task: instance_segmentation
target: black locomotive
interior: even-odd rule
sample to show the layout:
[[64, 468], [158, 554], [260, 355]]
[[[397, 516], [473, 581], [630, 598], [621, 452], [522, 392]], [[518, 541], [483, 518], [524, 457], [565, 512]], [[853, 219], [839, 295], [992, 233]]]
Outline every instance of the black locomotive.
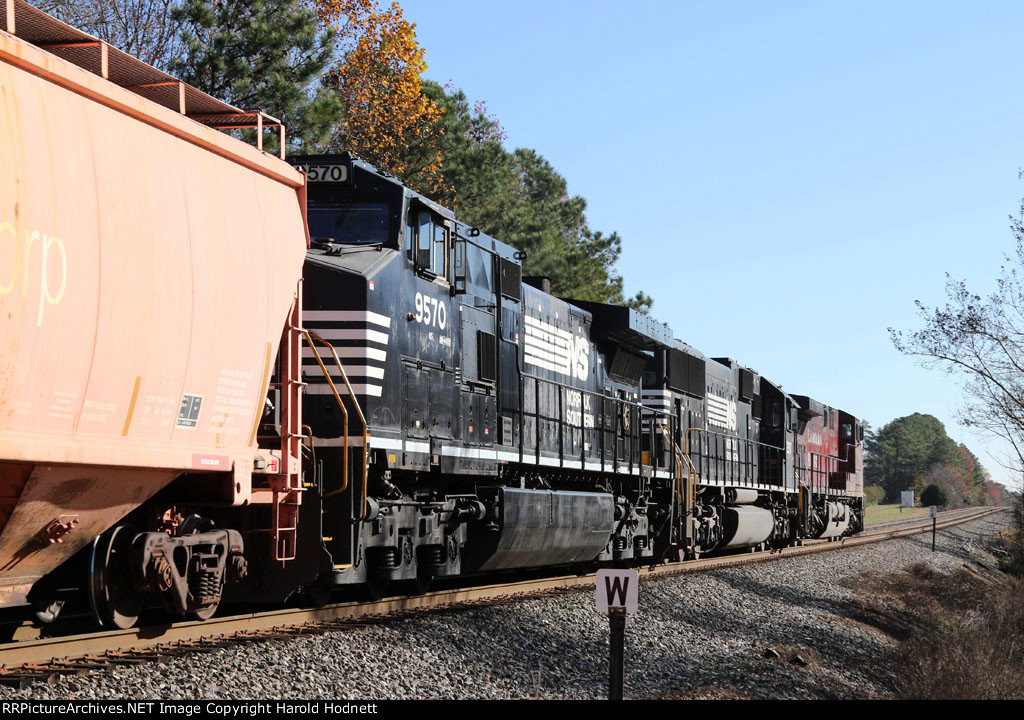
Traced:
[[522, 253], [459, 222], [454, 214], [351, 155], [292, 157], [307, 173], [310, 246], [304, 273], [303, 317], [317, 350], [304, 350], [304, 420], [312, 437], [309, 482], [299, 521], [300, 558], [287, 570], [271, 566], [246, 591], [249, 597], [289, 585], [270, 578], [285, 571], [294, 581], [323, 590], [356, 583], [374, 595], [392, 581], [414, 581], [421, 588], [433, 578], [545, 566], [587, 568], [601, 564], [648, 564], [721, 550], [790, 545], [809, 537], [839, 537], [862, 529], [861, 430], [855, 418], [808, 398], [790, 396], [773, 383], [729, 359], [710, 359], [674, 338], [671, 329], [629, 308], [560, 299], [547, 293], [543, 278], [522, 278]]

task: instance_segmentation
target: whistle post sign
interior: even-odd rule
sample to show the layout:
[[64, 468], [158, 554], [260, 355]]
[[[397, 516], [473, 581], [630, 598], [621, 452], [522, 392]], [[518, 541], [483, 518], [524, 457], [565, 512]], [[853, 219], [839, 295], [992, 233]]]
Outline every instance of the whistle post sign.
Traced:
[[613, 609], [624, 608], [627, 614], [635, 614], [637, 610], [639, 578], [637, 570], [604, 569], [597, 572], [596, 589], [596, 601], [598, 613], [610, 614]]

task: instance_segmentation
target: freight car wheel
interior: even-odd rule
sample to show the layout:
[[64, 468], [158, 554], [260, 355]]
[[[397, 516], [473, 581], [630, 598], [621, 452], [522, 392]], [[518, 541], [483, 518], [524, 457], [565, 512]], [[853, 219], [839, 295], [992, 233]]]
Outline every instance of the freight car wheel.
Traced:
[[35, 601], [32, 604], [33, 613], [39, 623], [46, 625], [55, 622], [62, 610], [65, 604], [65, 600], [61, 599], [45, 598], [47, 599]]
[[90, 604], [95, 618], [104, 628], [128, 629], [136, 623], [143, 607], [143, 597], [133, 586], [129, 563], [129, 552], [132, 541], [137, 533], [127, 526], [117, 526], [96, 537], [93, 543], [89, 569], [89, 590]]

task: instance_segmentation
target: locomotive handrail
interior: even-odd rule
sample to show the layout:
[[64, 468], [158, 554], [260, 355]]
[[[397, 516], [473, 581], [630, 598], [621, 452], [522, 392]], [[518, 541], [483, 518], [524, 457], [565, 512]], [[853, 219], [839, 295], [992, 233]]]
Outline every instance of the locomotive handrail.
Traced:
[[334, 346], [315, 332], [302, 328], [315, 358], [343, 414], [343, 476], [342, 487], [331, 491], [323, 495], [324, 498], [331, 497], [346, 491], [348, 486], [349, 447], [348, 430], [348, 413], [334, 383], [315, 346], [314, 339], [320, 342], [331, 352], [363, 428], [362, 480], [361, 487], [361, 501], [359, 517], [352, 519], [365, 520], [367, 513], [367, 500], [368, 470], [367, 459], [369, 448], [369, 435], [368, 426], [353, 389], [350, 384], [346, 373]]
[[[602, 400], [611, 400], [624, 406], [638, 409], [641, 415], [645, 412], [671, 417], [670, 413], [653, 409], [643, 405], [641, 401], [632, 401], [595, 391], [568, 385], [559, 381], [541, 377], [525, 372], [520, 372], [521, 379], [535, 380], [535, 393], [539, 394], [539, 383], [547, 383], [560, 388], [559, 395], [560, 400], [562, 389], [596, 397]], [[603, 445], [604, 435], [608, 430], [605, 426], [604, 419], [604, 408], [602, 404], [601, 411], [601, 428], [594, 426], [593, 430], [600, 433], [602, 443], [601, 454], [602, 473], [606, 462]], [[538, 398], [535, 402], [535, 409], [534, 414], [537, 419], [535, 430], [537, 436], [535, 442], [535, 456], [539, 459], [540, 450], [539, 433], [539, 419], [541, 415]], [[632, 427], [629, 434], [639, 441], [642, 435], [642, 423], [638, 421], [636, 425], [637, 429], [634, 437]], [[559, 442], [559, 451], [560, 461], [565, 461], [561, 436]], [[558, 422], [560, 426], [565, 423], [560, 402]], [[614, 469], [618, 463], [618, 458], [614, 457], [611, 464]], [[523, 410], [520, 416], [525, 419], [527, 413]], [[642, 455], [638, 466], [644, 466]], [[521, 434], [520, 443], [521, 447], [525, 440]], [[525, 457], [525, 450], [521, 449], [521, 456]], [[631, 454], [630, 467], [634, 465]], [[581, 430], [585, 430], [581, 419]], [[656, 467], [652, 461], [651, 468]]]
[[325, 365], [316, 350], [312, 337], [313, 333], [304, 329], [300, 330], [306, 337], [307, 341], [312, 349], [315, 357], [341, 411], [343, 416], [343, 473], [342, 486], [336, 492], [344, 492], [348, 487], [348, 452], [349, 448], [348, 431], [348, 412]]
[[[745, 443], [747, 447], [756, 448], [760, 450], [768, 450], [778, 453], [785, 452], [783, 448], [773, 445], [755, 440], [733, 436], [728, 434], [697, 427], [691, 427], [686, 430], [686, 435], [685, 450], [688, 457], [690, 454], [690, 434], [694, 432], [722, 438], [728, 440], [735, 440], [739, 442]], [[722, 459], [717, 455], [713, 458], [716, 460]], [[738, 464], [740, 461], [730, 461], [726, 459], [726, 462], [734, 462]], [[781, 484], [784, 487], [784, 478]], [[749, 465], [749, 461], [743, 464]]]
[[[688, 479], [690, 485], [689, 489], [687, 505], [687, 514], [692, 513], [696, 502], [696, 485], [698, 478], [698, 474], [696, 469], [691, 460], [690, 467], [693, 473]], [[696, 431], [702, 431], [704, 428], [689, 427], [684, 434], [684, 448], [685, 454], [688, 458], [690, 454], [690, 433]]]
[[[693, 486], [692, 481], [696, 474], [695, 469], [687, 455], [685, 455], [676, 443], [672, 441], [660, 418], [654, 416], [654, 419], [665, 440], [669, 445], [676, 459], [677, 465], [687, 467], [687, 492], [685, 495], [677, 482], [676, 489], [677, 503], [681, 508], [685, 506], [687, 501], [687, 496], [692, 494], [692, 490]], [[679, 462], [681, 458], [683, 462]], [[677, 474], [681, 476], [681, 472]]]
[[[809, 467], [799, 464], [799, 469], [808, 471], [811, 492], [819, 492], [824, 489], [825, 494], [837, 494], [847, 488], [834, 488], [829, 486], [829, 473], [840, 473], [839, 467], [840, 463], [849, 462], [849, 447], [846, 460], [836, 455], [807, 451], [810, 461]], [[815, 469], [815, 458], [819, 460]], [[814, 483], [817, 477], [818, 483]]]
[[302, 430], [305, 432], [304, 437], [308, 438], [309, 446], [309, 451], [311, 455], [315, 458], [315, 450], [314, 437], [312, 429], [309, 425], [302, 425]]
[[575, 387], [558, 381], [540, 377], [529, 373], [521, 373], [524, 378], [547, 383], [565, 388], [569, 390], [606, 399], [614, 400], [623, 404], [640, 409], [646, 412], [650, 412], [668, 417], [672, 414], [661, 410], [656, 410], [642, 404], [643, 402], [627, 400], [609, 395], [602, 394], [601, 392]]

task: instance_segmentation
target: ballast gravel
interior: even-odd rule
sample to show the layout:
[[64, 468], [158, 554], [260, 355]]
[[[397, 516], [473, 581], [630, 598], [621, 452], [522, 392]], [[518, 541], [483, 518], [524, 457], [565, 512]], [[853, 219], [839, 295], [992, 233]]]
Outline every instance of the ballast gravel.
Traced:
[[[595, 612], [593, 591], [578, 591], [492, 606], [434, 612], [295, 639], [262, 641], [171, 659], [162, 664], [148, 663], [62, 677], [53, 685], [37, 684], [22, 690], [0, 688], [2, 699], [216, 699], [507, 699], [511, 698], [596, 699], [607, 697], [609, 628], [607, 618]], [[966, 566], [992, 574], [997, 562], [985, 545], [1007, 522], [1009, 513], [1001, 513], [939, 532], [936, 552], [931, 552], [931, 534], [812, 555], [644, 581], [640, 588], [640, 610], [627, 622], [624, 693], [627, 698], [889, 698], [883, 659], [896, 642], [880, 631], [850, 620], [842, 608], [855, 594], [838, 583], [866, 572], [897, 572], [921, 561], [946, 572]]]

